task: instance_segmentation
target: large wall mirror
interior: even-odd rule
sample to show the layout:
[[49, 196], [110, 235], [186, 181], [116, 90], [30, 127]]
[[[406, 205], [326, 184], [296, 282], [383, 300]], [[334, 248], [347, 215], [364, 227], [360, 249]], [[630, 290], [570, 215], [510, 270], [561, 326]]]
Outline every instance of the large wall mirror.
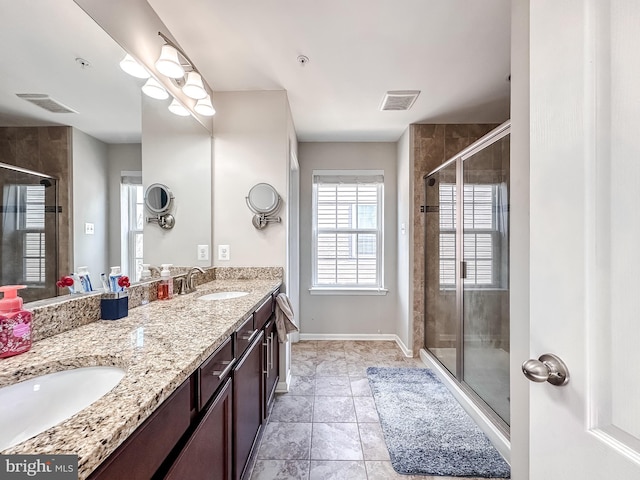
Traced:
[[[170, 183], [171, 171], [156, 171], [147, 176], [143, 167], [143, 150], [154, 151], [153, 138], [143, 149], [142, 130], [143, 102], [140, 88], [144, 82], [125, 74], [119, 66], [125, 51], [72, 0], [27, 0], [19, 2], [5, 2], [0, 20], [0, 41], [7, 46], [0, 69], [0, 163], [15, 165], [57, 179], [57, 204], [53, 204], [38, 189], [48, 192], [40, 182], [43, 177], [34, 177], [37, 181], [25, 181], [16, 189], [15, 174], [0, 175], [1, 216], [16, 212], [34, 211], [36, 220], [20, 224], [14, 221], [11, 236], [2, 235], [3, 247], [13, 245], [20, 251], [11, 261], [0, 259], [1, 283], [26, 283], [31, 287], [20, 294], [29, 301], [68, 293], [55, 287], [56, 277], [77, 271], [78, 266], [88, 266], [94, 285], [99, 285], [99, 275], [111, 266], [129, 264], [128, 274], [134, 279], [139, 263], [151, 263], [160, 258], [167, 263], [187, 264], [171, 257], [172, 248], [164, 248], [162, 242], [153, 246], [154, 258], [148, 261], [144, 255], [144, 187], [155, 182]], [[42, 231], [50, 224], [47, 215], [58, 212], [56, 224], [58, 239], [47, 241]], [[124, 239], [121, 227], [125, 218], [132, 234]], [[5, 209], [10, 195], [22, 202]], [[28, 252], [23, 246], [28, 235], [32, 247]], [[42, 105], [53, 107], [65, 113], [47, 111]], [[162, 126], [167, 131], [172, 130], [171, 119]], [[38, 214], [47, 220], [37, 221]], [[23, 96], [27, 93], [35, 103]]]

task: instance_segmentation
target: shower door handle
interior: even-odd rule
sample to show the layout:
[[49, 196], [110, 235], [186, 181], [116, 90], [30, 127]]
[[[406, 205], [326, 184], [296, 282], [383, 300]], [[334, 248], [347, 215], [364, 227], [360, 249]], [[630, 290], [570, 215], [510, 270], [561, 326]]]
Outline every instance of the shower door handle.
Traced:
[[532, 359], [525, 361], [522, 365], [522, 370], [526, 378], [534, 382], [548, 382], [556, 386], [563, 386], [567, 384], [569, 380], [569, 373], [566, 364], [558, 357], [552, 354], [542, 354], [538, 360]]
[[465, 261], [461, 261], [460, 264], [461, 279], [466, 279], [467, 277], [467, 262]]

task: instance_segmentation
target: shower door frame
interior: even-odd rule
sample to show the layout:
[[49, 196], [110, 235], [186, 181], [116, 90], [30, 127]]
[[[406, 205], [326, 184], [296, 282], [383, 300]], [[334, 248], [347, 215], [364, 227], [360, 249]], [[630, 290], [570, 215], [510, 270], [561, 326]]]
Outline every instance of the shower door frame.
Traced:
[[[464, 256], [464, 162], [477, 153], [505, 137], [511, 133], [511, 121], [508, 120], [449, 159], [430, 172], [423, 176], [424, 183], [425, 199], [428, 178], [455, 163], [456, 167], [456, 251], [455, 274], [457, 330], [456, 341], [456, 373], [451, 372], [427, 346], [427, 331], [426, 324], [428, 303], [427, 302], [427, 263], [428, 255], [424, 255], [424, 269], [425, 287], [423, 291], [424, 318], [425, 326], [424, 331], [425, 338], [423, 339], [425, 352], [435, 362], [442, 367], [441, 371], [453, 380], [462, 391], [468, 396], [478, 409], [489, 418], [497, 429], [508, 439], [510, 438], [510, 427], [486, 402], [464, 380], [464, 279], [461, 275]], [[423, 246], [427, 249], [427, 229], [425, 223]]]

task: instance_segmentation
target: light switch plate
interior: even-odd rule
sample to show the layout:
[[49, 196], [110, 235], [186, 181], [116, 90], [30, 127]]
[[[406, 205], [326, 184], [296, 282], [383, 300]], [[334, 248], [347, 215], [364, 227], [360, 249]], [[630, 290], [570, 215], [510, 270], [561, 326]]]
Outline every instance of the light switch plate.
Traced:
[[197, 260], [205, 260], [203, 261], [209, 260], [209, 245], [197, 245]]
[[94, 224], [92, 223], [85, 223], [85, 234], [89, 235], [93, 235], [94, 233]]
[[230, 260], [230, 249], [229, 245], [219, 245], [218, 248], [218, 260], [223, 260], [227, 261]]

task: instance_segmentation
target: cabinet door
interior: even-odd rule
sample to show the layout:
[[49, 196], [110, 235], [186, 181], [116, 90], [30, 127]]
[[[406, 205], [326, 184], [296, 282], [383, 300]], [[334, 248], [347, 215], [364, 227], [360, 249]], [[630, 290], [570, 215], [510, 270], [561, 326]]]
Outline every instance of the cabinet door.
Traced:
[[236, 480], [240, 480], [245, 468], [261, 426], [262, 420], [263, 389], [262, 360], [262, 344], [265, 332], [260, 331], [245, 353], [239, 360], [233, 372], [233, 418], [234, 472], [232, 477]]
[[263, 342], [265, 367], [264, 371], [265, 379], [264, 405], [263, 412], [263, 419], [266, 419], [274, 399], [275, 399], [275, 391], [279, 377], [279, 344], [275, 322], [275, 317], [273, 314], [271, 318], [265, 327], [265, 338]]
[[231, 480], [232, 455], [232, 381], [229, 377], [220, 391], [214, 398], [195, 431], [174, 463], [165, 478], [169, 480], [206, 480]]

